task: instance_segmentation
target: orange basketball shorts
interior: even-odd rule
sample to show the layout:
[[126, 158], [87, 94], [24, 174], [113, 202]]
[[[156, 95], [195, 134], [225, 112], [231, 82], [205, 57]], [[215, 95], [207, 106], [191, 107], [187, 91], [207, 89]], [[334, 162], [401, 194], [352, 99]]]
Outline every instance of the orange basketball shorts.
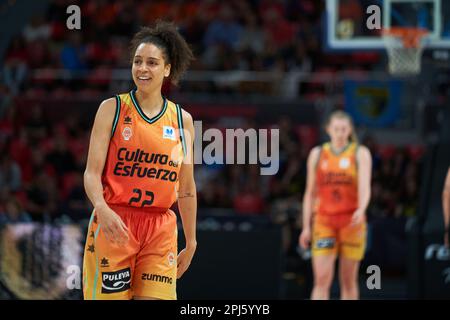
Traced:
[[177, 229], [176, 214], [170, 209], [164, 212], [151, 212], [147, 209], [109, 205], [119, 215], [128, 228], [129, 242], [123, 247], [110, 242], [106, 239], [102, 231], [102, 227], [98, 220], [94, 210], [90, 220], [84, 253], [83, 264], [83, 291], [84, 299], [94, 300], [99, 299], [131, 299], [136, 296], [150, 297], [167, 300], [176, 300], [177, 248]]
[[366, 222], [356, 225], [350, 225], [352, 214], [328, 215], [316, 214], [313, 223], [312, 246], [312, 253], [313, 257], [323, 255], [338, 255], [349, 259], [361, 261], [364, 256], [366, 245], [367, 227]]

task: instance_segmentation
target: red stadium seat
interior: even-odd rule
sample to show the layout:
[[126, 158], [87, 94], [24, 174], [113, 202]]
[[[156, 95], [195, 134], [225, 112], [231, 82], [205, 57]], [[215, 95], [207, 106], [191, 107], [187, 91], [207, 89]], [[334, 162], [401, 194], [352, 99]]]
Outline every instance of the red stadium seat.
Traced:
[[407, 149], [408, 153], [412, 160], [415, 161], [419, 160], [424, 154], [425, 153], [425, 149], [424, 146], [418, 145], [411, 145], [407, 147]]
[[61, 180], [61, 197], [64, 199], [66, 199], [74, 185], [75, 185], [75, 177], [77, 173], [68, 173], [64, 175]]
[[308, 150], [318, 143], [319, 137], [319, 132], [318, 128], [313, 126], [307, 125], [299, 125], [295, 127], [295, 130], [302, 145]]
[[388, 145], [379, 145], [378, 148], [378, 152], [380, 156], [383, 160], [386, 160], [391, 159], [395, 152], [396, 148], [395, 146], [386, 144]]

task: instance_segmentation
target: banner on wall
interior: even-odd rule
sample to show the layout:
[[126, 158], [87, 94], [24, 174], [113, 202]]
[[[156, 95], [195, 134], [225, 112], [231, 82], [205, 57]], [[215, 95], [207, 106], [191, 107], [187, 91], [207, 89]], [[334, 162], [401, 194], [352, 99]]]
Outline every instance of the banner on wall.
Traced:
[[345, 104], [345, 109], [353, 118], [356, 125], [362, 125], [370, 127], [386, 127], [394, 125], [400, 119], [400, 109], [402, 86], [402, 82], [398, 80], [380, 81], [368, 81], [344, 80]]
[[24, 223], [22, 224], [6, 224], [0, 230], [0, 282], [3, 295], [9, 295], [3, 298], [22, 299], [78, 299], [82, 291], [67, 284], [72, 272], [80, 268], [82, 261], [82, 229], [77, 225], [55, 225], [36, 223]]

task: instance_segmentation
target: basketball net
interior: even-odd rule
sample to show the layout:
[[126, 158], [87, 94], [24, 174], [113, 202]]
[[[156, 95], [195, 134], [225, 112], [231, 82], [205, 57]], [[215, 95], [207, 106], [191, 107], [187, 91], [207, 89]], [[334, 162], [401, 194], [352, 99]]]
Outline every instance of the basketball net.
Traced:
[[394, 27], [383, 30], [383, 38], [389, 58], [389, 74], [400, 76], [415, 75], [419, 74], [421, 70], [421, 59], [426, 39], [425, 37], [428, 33], [426, 29], [407, 27]]

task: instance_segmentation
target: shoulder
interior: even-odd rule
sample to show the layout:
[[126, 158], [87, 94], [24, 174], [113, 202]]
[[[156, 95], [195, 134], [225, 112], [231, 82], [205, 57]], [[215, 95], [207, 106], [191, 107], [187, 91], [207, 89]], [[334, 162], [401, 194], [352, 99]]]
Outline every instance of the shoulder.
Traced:
[[357, 150], [357, 156], [360, 158], [370, 158], [371, 156], [370, 150], [365, 146], [363, 145], [358, 145]]
[[114, 113], [116, 109], [117, 100], [116, 97], [113, 97], [106, 99], [101, 102], [98, 109], [98, 112], [103, 114], [110, 113], [114, 114]]
[[115, 116], [116, 116], [116, 112], [117, 108], [116, 107], [117, 103], [115, 97], [113, 97], [102, 101], [99, 106], [95, 117], [95, 123], [99, 126], [108, 130], [112, 127], [112, 123]]
[[309, 152], [308, 160], [314, 162], [314, 163], [318, 160], [320, 153], [322, 149], [322, 145], [318, 145], [311, 149], [310, 154]]
[[191, 114], [181, 107], [181, 105], [178, 105], [180, 109], [181, 113], [182, 120], [183, 126], [187, 129], [193, 128], [193, 118]]
[[183, 123], [187, 124], [191, 124], [193, 123], [193, 119], [192, 115], [180, 106], [182, 117]]
[[309, 155], [311, 157], [317, 157], [320, 153], [322, 150], [322, 145], [318, 145], [318, 146], [313, 147], [310, 152]]
[[191, 123], [191, 124], [193, 123], [193, 119], [190, 113], [185, 110], [181, 105], [171, 100], [167, 99], [168, 102], [173, 105], [173, 109], [176, 113], [177, 108], [179, 108], [181, 112], [182, 120], [184, 125]]

